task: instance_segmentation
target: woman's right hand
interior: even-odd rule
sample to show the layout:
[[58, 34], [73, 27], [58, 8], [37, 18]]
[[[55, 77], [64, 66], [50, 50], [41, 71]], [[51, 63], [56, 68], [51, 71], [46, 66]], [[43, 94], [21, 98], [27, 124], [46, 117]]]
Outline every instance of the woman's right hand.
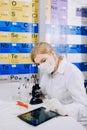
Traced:
[[39, 90], [35, 90], [35, 97], [39, 97], [37, 98], [44, 100], [45, 99], [45, 95], [43, 93], [41, 89], [37, 89]]

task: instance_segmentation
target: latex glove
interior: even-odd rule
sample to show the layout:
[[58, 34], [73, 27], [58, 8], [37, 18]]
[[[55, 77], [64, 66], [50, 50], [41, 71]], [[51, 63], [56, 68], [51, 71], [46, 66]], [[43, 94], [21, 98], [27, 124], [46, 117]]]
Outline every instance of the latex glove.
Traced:
[[59, 113], [59, 114], [64, 116], [67, 115], [67, 112], [64, 107], [60, 102], [58, 99], [54, 98], [50, 99], [46, 99], [44, 100], [44, 104], [46, 108], [46, 112], [47, 111], [51, 110], [56, 112]]

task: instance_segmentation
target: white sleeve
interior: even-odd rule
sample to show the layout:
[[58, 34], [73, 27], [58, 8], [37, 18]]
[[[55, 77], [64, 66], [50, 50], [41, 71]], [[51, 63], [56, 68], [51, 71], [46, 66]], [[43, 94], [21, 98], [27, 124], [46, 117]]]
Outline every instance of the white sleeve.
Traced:
[[84, 114], [87, 115], [87, 97], [84, 85], [84, 80], [81, 72], [76, 68], [75, 67], [73, 72], [72, 70], [72, 73], [70, 77], [69, 76], [69, 81], [67, 81], [67, 86], [69, 87], [67, 87], [72, 97], [73, 101], [73, 103], [69, 104], [68, 104], [64, 106], [68, 114], [69, 115], [70, 115], [76, 118], [77, 119], [81, 117], [82, 116], [84, 116]]
[[46, 91], [45, 87], [46, 89], [46, 83], [47, 83], [46, 79], [46, 75], [45, 74], [40, 72], [39, 75], [39, 85], [44, 95], [47, 95]]

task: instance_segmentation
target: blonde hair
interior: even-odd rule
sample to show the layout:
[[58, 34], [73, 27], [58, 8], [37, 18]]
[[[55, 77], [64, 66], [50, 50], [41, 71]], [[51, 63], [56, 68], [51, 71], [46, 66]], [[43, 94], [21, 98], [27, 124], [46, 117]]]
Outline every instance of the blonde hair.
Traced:
[[34, 60], [37, 54], [49, 54], [53, 52], [58, 58], [60, 60], [62, 60], [63, 57], [62, 56], [57, 54], [51, 46], [51, 45], [46, 42], [39, 42], [41, 43], [37, 43], [32, 50], [31, 55], [31, 59], [34, 63]]
[[[41, 43], [37, 43], [32, 50], [31, 55], [31, 59], [34, 63], [34, 60], [37, 54], [45, 54], [48, 53], [46, 54], [53, 52], [54, 52], [53, 48], [50, 46], [51, 45], [46, 42], [39, 42]], [[55, 52], [55, 54], [56, 54], [56, 53]]]

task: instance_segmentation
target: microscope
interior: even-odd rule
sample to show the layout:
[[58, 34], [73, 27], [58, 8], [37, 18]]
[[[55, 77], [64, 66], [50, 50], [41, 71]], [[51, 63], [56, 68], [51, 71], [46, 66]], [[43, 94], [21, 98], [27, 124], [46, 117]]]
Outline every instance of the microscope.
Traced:
[[35, 84], [32, 88], [32, 97], [30, 101], [30, 104], [35, 105], [35, 104], [39, 104], [43, 102], [41, 98], [40, 100], [40, 98], [42, 94], [36, 90], [40, 90], [40, 88], [39, 84]]

